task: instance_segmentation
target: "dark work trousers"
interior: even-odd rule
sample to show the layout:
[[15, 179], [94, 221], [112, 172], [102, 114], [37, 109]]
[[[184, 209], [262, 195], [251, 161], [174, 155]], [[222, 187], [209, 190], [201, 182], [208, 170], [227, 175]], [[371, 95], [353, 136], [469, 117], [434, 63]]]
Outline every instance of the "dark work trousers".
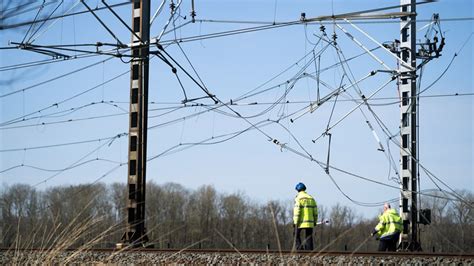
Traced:
[[[298, 250], [313, 250], [313, 228], [295, 228], [294, 233], [294, 242], [295, 246], [294, 247]], [[304, 236], [303, 243], [301, 241], [301, 232], [304, 232]]]
[[381, 238], [379, 244], [378, 251], [396, 251], [400, 234], [398, 233], [392, 235], [387, 237]]

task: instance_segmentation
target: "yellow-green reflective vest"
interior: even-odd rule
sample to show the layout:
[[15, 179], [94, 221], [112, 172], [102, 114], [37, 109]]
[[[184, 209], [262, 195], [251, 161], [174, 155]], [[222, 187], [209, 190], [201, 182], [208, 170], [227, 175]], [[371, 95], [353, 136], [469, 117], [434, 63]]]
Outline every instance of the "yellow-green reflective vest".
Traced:
[[298, 193], [295, 199], [295, 204], [293, 214], [293, 223], [299, 228], [312, 228], [316, 225], [318, 216], [317, 206], [316, 202], [313, 197], [308, 194], [304, 191]]
[[392, 235], [396, 233], [400, 233], [402, 230], [402, 219], [394, 209], [388, 209], [388, 210], [383, 213], [383, 214], [379, 216], [379, 222], [375, 228], [379, 237], [382, 238]]

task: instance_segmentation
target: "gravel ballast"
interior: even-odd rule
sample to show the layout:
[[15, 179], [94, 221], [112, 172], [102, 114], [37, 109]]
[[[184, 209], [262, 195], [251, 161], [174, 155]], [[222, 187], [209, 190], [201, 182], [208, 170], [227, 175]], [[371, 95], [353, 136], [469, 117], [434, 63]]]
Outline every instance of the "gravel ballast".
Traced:
[[62, 264], [66, 263], [81, 264], [191, 264], [254, 264], [258, 265], [271, 264], [305, 264], [344, 265], [460, 265], [474, 265], [473, 258], [424, 256], [423, 257], [393, 256], [367, 256], [347, 255], [343, 256], [327, 255], [285, 254], [280, 256], [278, 253], [264, 254], [241, 254], [237, 252], [233, 253], [200, 253], [178, 252], [108, 252], [86, 251], [75, 252], [71, 251], [48, 252], [36, 251], [2, 251], [0, 254], [0, 265], [19, 265], [41, 264], [45, 263], [50, 264]]

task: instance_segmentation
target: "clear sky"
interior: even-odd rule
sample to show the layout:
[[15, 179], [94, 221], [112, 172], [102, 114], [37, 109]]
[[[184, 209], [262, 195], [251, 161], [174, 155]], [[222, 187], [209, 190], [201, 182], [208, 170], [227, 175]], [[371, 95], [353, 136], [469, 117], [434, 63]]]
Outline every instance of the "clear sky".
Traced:
[[[328, 206], [339, 203], [352, 207], [362, 214], [369, 217], [380, 211], [380, 207], [361, 207], [342, 195], [321, 167], [307, 159], [274, 144], [262, 132], [297, 151], [311, 154], [315, 159], [326, 162], [328, 150], [328, 137], [323, 137], [314, 142], [324, 131], [328, 123], [332, 125], [357, 105], [350, 97], [358, 99], [356, 87], [367, 97], [391, 79], [387, 73], [379, 73], [347, 90], [351, 97], [345, 94], [298, 118], [290, 114], [306, 106], [317, 98], [317, 82], [309, 76], [316, 70], [315, 57], [323, 69], [340, 62], [336, 50], [317, 38], [321, 33], [319, 24], [300, 24], [228, 36], [180, 43], [181, 47], [208, 89], [225, 103], [231, 99], [238, 104], [230, 106], [255, 125], [271, 120], [282, 119], [258, 130], [250, 130], [231, 139], [212, 145], [226, 139], [219, 136], [247, 129], [250, 124], [242, 119], [230, 116], [230, 110], [225, 107], [217, 109], [226, 113], [211, 111], [213, 102], [208, 99], [197, 100], [202, 106], [182, 107], [183, 92], [171, 69], [156, 57], [150, 61], [150, 107], [148, 152], [149, 158], [147, 179], [159, 184], [175, 182], [192, 189], [209, 184], [225, 193], [244, 192], [249, 198], [262, 202], [269, 200], [291, 201], [295, 193], [294, 187], [297, 182], [304, 182], [320, 204]], [[109, 138], [128, 131], [129, 64], [115, 57], [99, 56], [67, 60], [10, 70], [10, 66], [42, 60], [51, 60], [51, 56], [18, 49], [0, 51], [0, 182], [4, 184], [27, 183], [43, 189], [51, 186], [69, 184], [127, 182], [126, 166], [118, 163], [127, 161], [127, 137]], [[420, 89], [424, 89], [441, 75], [458, 52], [448, 71], [434, 85], [422, 93], [420, 100], [420, 163], [452, 188], [473, 191], [473, 120], [474, 116], [473, 97], [473, 3], [469, 0], [442, 0], [437, 2], [418, 6], [418, 39], [422, 40], [433, 12], [439, 14], [441, 19], [468, 18], [472, 20], [441, 21], [441, 29], [447, 41], [441, 57], [428, 63], [423, 71]], [[397, 0], [249, 1], [196, 0], [197, 21], [163, 35], [162, 42], [210, 33], [261, 26], [261, 24], [246, 24], [241, 21], [282, 22], [298, 20], [304, 11], [307, 18], [396, 5]], [[382, 130], [371, 112], [363, 105], [363, 112], [356, 110], [331, 129], [330, 165], [396, 187], [394, 168], [398, 170], [399, 150]], [[0, 47], [8, 47], [10, 42], [21, 42], [25, 36], [39, 45], [114, 43], [114, 39], [89, 12], [46, 23], [36, 32], [36, 27], [27, 26], [1, 31]], [[381, 202], [400, 196], [398, 190], [365, 181], [330, 169], [331, 175], [346, 195], [355, 201], [371, 203]], [[345, 67], [354, 75], [343, 79], [344, 68], [334, 67], [321, 74], [320, 95], [324, 97], [341, 84], [347, 86], [371, 72], [384, 68], [368, 54], [352, 59]], [[396, 82], [391, 82], [376, 94], [370, 102], [373, 111], [398, 141], [400, 115]], [[381, 43], [399, 39], [399, 25], [395, 19], [387, 23], [356, 23], [362, 30]], [[351, 40], [333, 22], [323, 24], [330, 39], [334, 33], [345, 58], [351, 58], [365, 51]], [[108, 10], [96, 12], [124, 44], [130, 42], [130, 33]], [[182, 71], [177, 71], [189, 99], [205, 95]], [[374, 48], [378, 45], [348, 23], [338, 23], [367, 48]], [[171, 56], [196, 77], [179, 46], [174, 43], [165, 48]], [[152, 37], [159, 35], [169, 17], [170, 9], [168, 0], [164, 9], [152, 26]], [[168, 30], [190, 21], [191, 2], [184, 0], [180, 8], [180, 14]], [[54, 13], [74, 12], [86, 9], [79, 1], [66, 1]], [[33, 19], [38, 9], [5, 19], [1, 22], [7, 25]], [[381, 48], [372, 53], [392, 69], [396, 69], [396, 59]], [[127, 5], [115, 9], [128, 24], [131, 20], [131, 7]], [[381, 152], [363, 114], [367, 116], [387, 152]], [[420, 176], [422, 190], [436, 188], [423, 171]], [[98, 140], [79, 144], [38, 149], [28, 148], [90, 140]], [[48, 1], [41, 15], [50, 14], [60, 1]], [[92, 67], [50, 82], [40, 83], [95, 63]], [[253, 90], [259, 92], [272, 87], [263, 93], [237, 101], [239, 97]], [[101, 1], [86, 1], [91, 7], [102, 6]], [[308, 74], [293, 82], [292, 78], [304, 72]], [[185, 145], [207, 140], [206, 145]], [[152, 14], [161, 1], [153, 1]], [[79, 52], [63, 51], [74, 57]], [[396, 166], [386, 158], [390, 153]], [[172, 147], [178, 147], [163, 155], [158, 156]], [[111, 4], [122, 1], [107, 1]]]

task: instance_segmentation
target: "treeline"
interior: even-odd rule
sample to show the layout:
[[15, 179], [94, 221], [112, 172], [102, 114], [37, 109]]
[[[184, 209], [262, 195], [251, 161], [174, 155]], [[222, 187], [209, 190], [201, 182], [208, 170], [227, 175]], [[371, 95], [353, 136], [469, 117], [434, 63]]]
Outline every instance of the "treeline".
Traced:
[[[265, 204], [256, 203], [242, 193], [222, 194], [211, 186], [203, 186], [195, 190], [190, 190], [172, 182], [161, 186], [150, 182], [147, 186], [147, 218], [146, 223], [149, 240], [156, 248], [194, 248], [281, 249], [288, 250], [292, 248], [292, 212], [293, 202], [270, 201]], [[127, 192], [125, 184], [114, 183], [110, 185], [101, 184], [53, 187], [43, 191], [37, 190], [29, 185], [19, 184], [3, 187], [0, 196], [1, 217], [0, 230], [1, 246], [15, 248], [35, 248], [112, 247], [119, 241], [124, 231], [126, 216], [125, 200]], [[432, 209], [432, 226], [421, 227], [422, 233], [422, 245], [426, 251], [463, 252], [474, 252], [474, 232], [472, 204], [425, 197], [424, 206]], [[364, 219], [350, 208], [337, 204], [331, 207], [319, 206], [319, 220], [330, 220], [329, 224], [318, 226], [315, 231], [315, 250], [354, 250], [363, 251], [376, 250], [377, 242], [369, 236], [378, 219]], [[473, 202], [473, 193], [463, 192], [463, 198]]]

